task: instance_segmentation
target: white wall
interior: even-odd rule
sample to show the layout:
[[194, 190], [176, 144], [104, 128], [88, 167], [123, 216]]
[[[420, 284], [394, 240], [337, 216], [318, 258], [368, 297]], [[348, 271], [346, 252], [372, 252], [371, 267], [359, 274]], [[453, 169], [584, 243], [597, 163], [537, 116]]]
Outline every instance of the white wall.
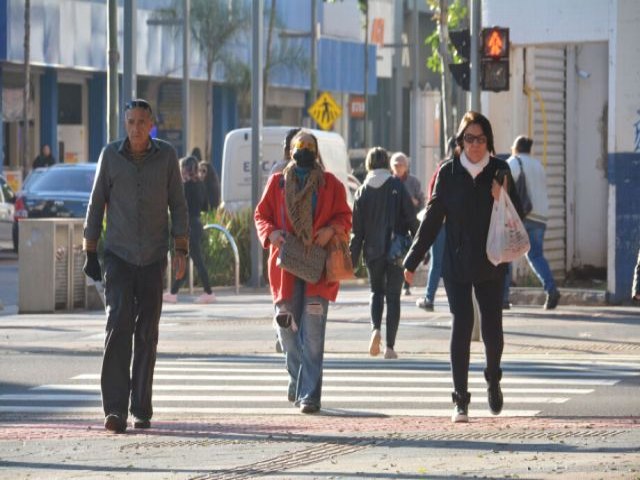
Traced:
[[514, 45], [533, 44], [566, 43], [600, 41], [607, 40], [609, 35], [609, 11], [610, 3], [617, 0], [537, 0], [533, 1], [515, 0], [483, 0], [482, 5], [482, 26], [501, 26], [510, 28], [510, 40]]

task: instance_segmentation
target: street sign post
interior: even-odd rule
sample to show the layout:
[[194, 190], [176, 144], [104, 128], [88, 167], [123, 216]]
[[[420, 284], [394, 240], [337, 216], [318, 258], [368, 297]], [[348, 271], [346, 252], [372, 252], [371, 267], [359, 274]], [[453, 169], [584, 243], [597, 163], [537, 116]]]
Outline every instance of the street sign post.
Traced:
[[330, 129], [337, 118], [341, 116], [342, 112], [342, 108], [338, 105], [329, 93], [324, 92], [308, 110], [309, 115], [313, 118], [321, 129], [326, 130]]

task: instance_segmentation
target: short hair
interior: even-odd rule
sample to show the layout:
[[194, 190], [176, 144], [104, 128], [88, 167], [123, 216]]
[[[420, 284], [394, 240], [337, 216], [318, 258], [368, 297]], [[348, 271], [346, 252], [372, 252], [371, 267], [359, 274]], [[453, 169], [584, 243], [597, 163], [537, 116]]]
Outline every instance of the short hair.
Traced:
[[124, 108], [125, 114], [129, 110], [136, 108], [139, 108], [147, 111], [152, 118], [153, 114], [153, 111], [149, 102], [145, 100], [140, 98], [141, 99], [133, 99], [125, 104]]
[[196, 146], [192, 149], [191, 156], [195, 157], [198, 161], [202, 161], [202, 154], [200, 148]]
[[377, 169], [388, 169], [390, 168], [388, 151], [381, 147], [377, 146], [370, 149], [367, 154], [365, 162], [365, 166], [367, 171], [371, 171]]
[[181, 168], [188, 170], [190, 175], [195, 176], [198, 172], [198, 160], [193, 156], [187, 156], [180, 159], [179, 163]]
[[407, 156], [407, 155], [402, 152], [395, 152], [390, 158], [390, 165], [394, 165], [398, 163], [404, 163], [407, 167], [408, 169], [409, 165], [409, 160]]
[[476, 124], [480, 126], [487, 139], [487, 149], [491, 154], [495, 154], [494, 139], [491, 125], [489, 121], [485, 116], [478, 112], [472, 111], [466, 112], [461, 121], [455, 137], [457, 146], [456, 153], [459, 154], [463, 151], [464, 145], [464, 141], [463, 137], [466, 130], [471, 124]]
[[297, 135], [296, 134], [302, 130], [300, 127], [296, 127], [288, 130], [283, 143], [283, 152], [285, 156], [286, 156], [289, 151], [290, 153], [290, 148], [292, 139]]
[[526, 153], [526, 154], [530, 153], [533, 143], [533, 139], [524, 135], [519, 135], [514, 141], [512, 148], [515, 152], [520, 153]]

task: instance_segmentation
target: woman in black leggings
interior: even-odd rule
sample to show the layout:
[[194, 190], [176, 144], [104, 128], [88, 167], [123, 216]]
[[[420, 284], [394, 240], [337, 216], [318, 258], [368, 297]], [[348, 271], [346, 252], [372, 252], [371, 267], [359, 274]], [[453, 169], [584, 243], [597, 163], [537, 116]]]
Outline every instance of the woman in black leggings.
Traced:
[[447, 224], [442, 276], [453, 317], [450, 350], [454, 389], [452, 396], [455, 406], [451, 421], [467, 422], [470, 397], [468, 390], [468, 376], [471, 338], [474, 319], [472, 297], [474, 289], [482, 318], [481, 329], [485, 347], [486, 365], [484, 373], [488, 386], [488, 401], [491, 412], [497, 415], [502, 411], [503, 399], [500, 384], [502, 373], [500, 366], [503, 347], [502, 310], [502, 294], [506, 264], [493, 265], [487, 258], [486, 245], [494, 199], [499, 197], [502, 186], [508, 187], [508, 192], [515, 207], [520, 213], [520, 203], [506, 162], [491, 155], [494, 151], [492, 128], [487, 118], [479, 113], [470, 111], [465, 114], [456, 135], [456, 147], [453, 157], [440, 166], [432, 196], [411, 248], [404, 261], [405, 278], [409, 284], [413, 279], [413, 273], [434, 241], [445, 219]]
[[[200, 213], [207, 210], [207, 200], [205, 188], [198, 174], [198, 160], [192, 156], [181, 158], [180, 164], [189, 216], [189, 224], [190, 228], [189, 239], [190, 256], [197, 271], [204, 290], [203, 294], [196, 298], [195, 303], [206, 304], [215, 302], [216, 298], [211, 289], [207, 270], [202, 256], [201, 245], [203, 233], [203, 227], [200, 218]], [[174, 281], [169, 292], [164, 294], [163, 301], [169, 303], [177, 303], [177, 292], [184, 283], [186, 276]]]

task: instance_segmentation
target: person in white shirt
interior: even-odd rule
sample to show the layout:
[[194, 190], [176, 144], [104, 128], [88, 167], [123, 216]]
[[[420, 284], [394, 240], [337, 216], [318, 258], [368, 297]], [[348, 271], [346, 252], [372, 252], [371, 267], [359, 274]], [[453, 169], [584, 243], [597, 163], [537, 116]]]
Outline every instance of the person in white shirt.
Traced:
[[[560, 299], [560, 295], [548, 263], [544, 256], [543, 245], [549, 209], [545, 171], [540, 161], [529, 154], [534, 141], [530, 138], [520, 134], [515, 140], [512, 146], [512, 156], [507, 160], [515, 182], [524, 171], [526, 187], [533, 208], [526, 216], [523, 221], [530, 240], [530, 249], [526, 256], [530, 266], [541, 282], [547, 295], [544, 308], [548, 310], [555, 309]], [[509, 308], [509, 289], [511, 277], [511, 264], [509, 266], [505, 282], [503, 301], [504, 308]]]

